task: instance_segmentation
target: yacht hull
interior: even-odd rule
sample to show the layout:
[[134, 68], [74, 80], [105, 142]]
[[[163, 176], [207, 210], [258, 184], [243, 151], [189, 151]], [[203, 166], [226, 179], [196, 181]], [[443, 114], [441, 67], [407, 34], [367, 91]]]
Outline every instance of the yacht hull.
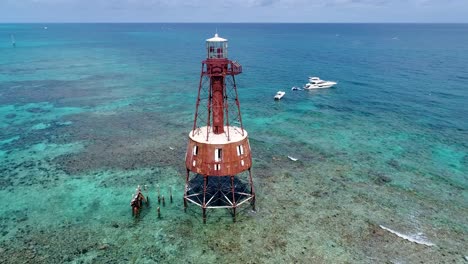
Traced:
[[319, 84], [310, 84], [310, 83], [305, 86], [304, 89], [308, 90], [319, 89], [323, 89], [330, 88], [337, 84], [338, 83], [332, 82], [328, 82], [330, 83], [323, 84], [317, 85]]

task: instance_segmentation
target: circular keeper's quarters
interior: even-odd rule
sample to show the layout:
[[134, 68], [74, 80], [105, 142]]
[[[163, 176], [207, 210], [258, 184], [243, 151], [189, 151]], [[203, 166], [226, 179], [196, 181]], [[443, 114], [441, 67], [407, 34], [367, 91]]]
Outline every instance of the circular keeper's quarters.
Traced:
[[235, 175], [251, 168], [252, 164], [251, 151], [246, 131], [238, 127], [232, 126], [224, 126], [224, 133], [219, 134], [215, 134], [211, 127], [204, 126], [196, 129], [190, 132], [189, 137], [188, 148], [186, 154], [186, 168], [191, 171], [198, 174], [210, 176], [218, 176]]

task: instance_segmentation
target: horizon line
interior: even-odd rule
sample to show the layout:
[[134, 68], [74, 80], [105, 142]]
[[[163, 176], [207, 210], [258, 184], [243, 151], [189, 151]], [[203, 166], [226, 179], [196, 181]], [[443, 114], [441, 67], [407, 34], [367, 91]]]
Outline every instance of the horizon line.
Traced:
[[43, 23], [52, 24], [164, 24], [162, 23], [169, 24], [468, 24], [468, 22], [294, 22], [290, 21], [278, 22], [181, 22], [153, 21], [149, 22], [139, 21], [122, 22], [108, 21], [87, 21], [83, 22], [73, 21], [69, 21], [57, 22], [59, 21], [52, 22], [48, 21], [40, 22], [36, 21], [32, 22], [4, 22], [0, 21], [0, 24], [45, 24]]

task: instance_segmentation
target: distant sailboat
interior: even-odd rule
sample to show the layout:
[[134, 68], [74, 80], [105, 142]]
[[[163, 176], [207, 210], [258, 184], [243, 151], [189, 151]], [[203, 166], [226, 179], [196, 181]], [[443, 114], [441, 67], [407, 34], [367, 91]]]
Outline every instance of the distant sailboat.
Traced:
[[11, 42], [13, 47], [16, 47], [16, 43], [15, 38], [13, 34], [11, 34]]

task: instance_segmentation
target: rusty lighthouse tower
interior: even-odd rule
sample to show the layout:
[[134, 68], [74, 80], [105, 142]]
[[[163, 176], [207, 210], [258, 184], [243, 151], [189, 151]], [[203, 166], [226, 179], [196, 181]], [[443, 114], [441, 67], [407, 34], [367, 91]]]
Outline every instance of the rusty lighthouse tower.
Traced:
[[236, 209], [243, 204], [248, 203], [255, 209], [255, 195], [251, 171], [252, 162], [251, 151], [247, 132], [243, 127], [235, 77], [242, 72], [242, 66], [235, 61], [229, 60], [227, 56], [228, 46], [228, 41], [217, 34], [206, 41], [207, 58], [202, 62], [202, 66], [195, 112], [193, 127], [189, 134], [188, 144], [185, 161], [187, 171], [184, 198], [184, 209], [191, 203], [201, 207], [203, 215], [203, 222], [206, 223], [207, 209], [224, 208], [229, 210], [236, 222]]

